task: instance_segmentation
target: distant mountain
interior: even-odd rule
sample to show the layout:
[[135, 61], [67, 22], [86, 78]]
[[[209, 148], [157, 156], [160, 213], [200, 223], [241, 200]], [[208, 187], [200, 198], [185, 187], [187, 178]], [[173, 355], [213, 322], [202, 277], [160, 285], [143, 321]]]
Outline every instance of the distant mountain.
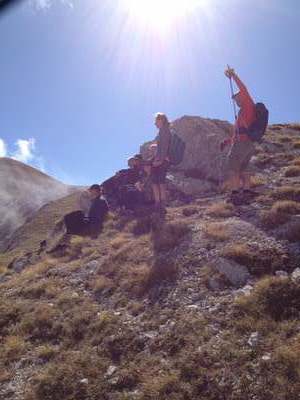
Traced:
[[13, 159], [7, 158], [0, 158], [0, 250], [4, 249], [7, 240], [15, 230], [19, 227], [36, 211], [42, 206], [52, 200], [56, 200], [68, 194], [75, 189], [52, 178], [38, 170]]

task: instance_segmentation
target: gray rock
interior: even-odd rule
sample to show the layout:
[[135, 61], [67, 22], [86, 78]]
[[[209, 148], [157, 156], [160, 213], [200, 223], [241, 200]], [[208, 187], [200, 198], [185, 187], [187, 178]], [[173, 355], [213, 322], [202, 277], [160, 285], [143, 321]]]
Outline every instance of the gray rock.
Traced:
[[242, 288], [237, 290], [236, 293], [237, 295], [241, 295], [248, 296], [250, 295], [252, 290], [253, 290], [253, 286], [249, 285], [246, 285]]
[[110, 366], [109, 366], [105, 375], [106, 377], [110, 377], [111, 376], [116, 372], [117, 368], [116, 366], [112, 365]]
[[248, 343], [249, 346], [254, 347], [258, 344], [259, 338], [259, 333], [257, 332], [253, 332], [250, 336], [247, 343]]
[[31, 262], [32, 253], [29, 253], [19, 258], [14, 259], [8, 266], [8, 269], [10, 269], [17, 273], [21, 273]]
[[215, 185], [211, 182], [207, 181], [203, 179], [198, 179], [187, 177], [183, 173], [177, 172], [179, 173], [173, 173], [168, 175], [169, 182], [169, 186], [173, 187], [178, 190], [188, 195], [200, 195], [205, 193], [210, 192], [215, 189]]
[[282, 270], [279, 270], [275, 272], [275, 275], [278, 277], [288, 277], [288, 273], [287, 272]]
[[300, 269], [299, 267], [297, 268], [293, 271], [292, 275], [291, 275], [293, 280], [297, 281], [300, 280]]
[[236, 263], [236, 262], [222, 258], [218, 258], [212, 265], [213, 268], [226, 277], [229, 282], [236, 287], [241, 287], [245, 285], [248, 280], [251, 276], [248, 270], [245, 266]]
[[91, 261], [85, 265], [85, 268], [91, 270], [95, 270], [100, 266], [100, 262], [97, 260], [93, 260]]

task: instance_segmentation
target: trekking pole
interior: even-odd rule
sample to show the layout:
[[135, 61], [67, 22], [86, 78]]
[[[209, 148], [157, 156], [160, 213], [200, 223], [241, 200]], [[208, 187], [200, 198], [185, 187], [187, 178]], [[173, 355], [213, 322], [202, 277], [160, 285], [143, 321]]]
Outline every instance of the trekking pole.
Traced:
[[[230, 83], [231, 95], [231, 97], [233, 108], [234, 113], [235, 121], [237, 120], [237, 114], [236, 105], [233, 98], [234, 94], [233, 88], [232, 77], [229, 78]], [[228, 69], [231, 69], [229, 65], [227, 65]]]

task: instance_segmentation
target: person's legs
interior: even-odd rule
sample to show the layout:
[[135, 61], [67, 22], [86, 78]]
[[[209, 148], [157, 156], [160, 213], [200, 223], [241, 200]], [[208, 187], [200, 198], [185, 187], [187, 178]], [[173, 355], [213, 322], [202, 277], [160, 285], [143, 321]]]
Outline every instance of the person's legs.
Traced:
[[224, 183], [223, 188], [224, 191], [228, 191], [232, 192], [237, 191], [239, 190], [241, 186], [240, 179], [240, 174], [238, 173], [231, 173], [228, 177]]
[[154, 184], [153, 182], [152, 186], [154, 198], [155, 204], [155, 206], [159, 206], [161, 201], [161, 196], [160, 185], [158, 184]]
[[242, 189], [245, 190], [250, 190], [251, 186], [251, 181], [252, 173], [245, 171], [246, 172], [242, 172], [241, 177]]
[[161, 202], [166, 203], [167, 199], [167, 194], [166, 185], [165, 183], [160, 185], [159, 184], [160, 192], [160, 196]]
[[223, 190], [226, 191], [230, 191], [230, 192], [239, 190], [240, 186], [240, 176], [239, 153], [239, 144], [238, 142], [233, 144], [230, 150], [227, 158], [227, 162], [225, 168], [225, 178], [223, 186]]
[[242, 189], [245, 190], [249, 191], [251, 187], [251, 180], [252, 174], [253, 176], [250, 166], [249, 168], [249, 164], [253, 155], [255, 154], [255, 147], [253, 142], [244, 142], [243, 145], [243, 156], [241, 164], [241, 179]]

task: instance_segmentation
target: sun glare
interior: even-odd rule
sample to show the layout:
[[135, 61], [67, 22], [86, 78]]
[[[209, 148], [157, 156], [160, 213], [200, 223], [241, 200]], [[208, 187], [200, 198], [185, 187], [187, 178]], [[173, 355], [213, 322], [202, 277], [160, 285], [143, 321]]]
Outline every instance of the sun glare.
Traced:
[[148, 29], [160, 32], [166, 32], [179, 20], [185, 17], [198, 7], [205, 5], [203, 4], [209, 0], [124, 0], [127, 9], [131, 18], [135, 19], [137, 24], [142, 26]]

